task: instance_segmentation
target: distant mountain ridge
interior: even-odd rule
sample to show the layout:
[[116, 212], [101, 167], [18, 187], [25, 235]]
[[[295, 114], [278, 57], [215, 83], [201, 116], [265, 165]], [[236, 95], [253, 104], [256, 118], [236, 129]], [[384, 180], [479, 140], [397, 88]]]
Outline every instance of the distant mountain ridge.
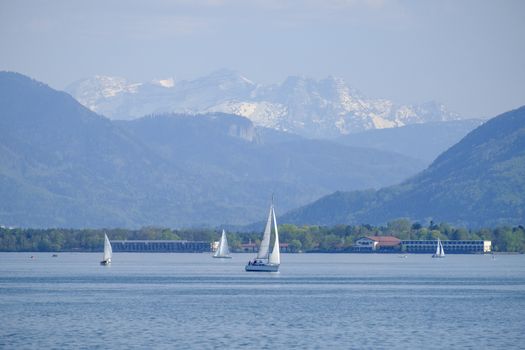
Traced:
[[525, 223], [525, 106], [491, 119], [471, 132], [458, 143], [442, 154], [424, 171], [399, 185], [389, 187], [376, 191], [338, 192], [324, 197], [311, 204], [288, 213], [280, 221], [289, 223], [330, 225], [348, 223], [360, 223], [381, 224], [394, 219], [403, 217], [422, 222], [445, 222], [468, 226], [518, 225]]
[[44, 84], [17, 73], [0, 72], [0, 199], [0, 224], [8, 226], [58, 227], [136, 227], [149, 225], [179, 227], [228, 223], [245, 224], [263, 217], [272, 191], [278, 194], [280, 211], [289, 210], [338, 189], [348, 190], [379, 187], [398, 182], [421, 169], [424, 165], [417, 160], [388, 152], [346, 146], [324, 140], [310, 140], [291, 134], [257, 127], [249, 120], [243, 117], [218, 113], [198, 116], [176, 115], [152, 116], [130, 121], [112, 121], [94, 113], [80, 104], [68, 94], [54, 90]]
[[423, 161], [430, 165], [439, 155], [458, 142], [471, 131], [482, 124], [485, 121], [477, 119], [467, 119], [442, 122], [431, 122], [420, 124], [415, 124], [394, 128], [368, 130], [368, 131], [343, 136], [335, 140], [340, 143], [351, 146], [356, 146], [394, 152], [415, 158]]
[[94, 111], [113, 119], [133, 119], [151, 114], [170, 113], [196, 114], [214, 112], [219, 112], [244, 116], [251, 120], [255, 125], [293, 133], [311, 138], [331, 138], [367, 130], [389, 128], [420, 123], [455, 120], [460, 119], [459, 115], [448, 111], [444, 105], [434, 102], [417, 105], [398, 105], [389, 100], [366, 98], [356, 90], [349, 87], [343, 79], [334, 77], [318, 80], [295, 76], [288, 77], [284, 82], [265, 86], [254, 82], [231, 70], [221, 70], [199, 79], [188, 81], [175, 81], [171, 79], [157, 80], [149, 82], [130, 82], [123, 78], [99, 76], [75, 82], [65, 89], [81, 103]]

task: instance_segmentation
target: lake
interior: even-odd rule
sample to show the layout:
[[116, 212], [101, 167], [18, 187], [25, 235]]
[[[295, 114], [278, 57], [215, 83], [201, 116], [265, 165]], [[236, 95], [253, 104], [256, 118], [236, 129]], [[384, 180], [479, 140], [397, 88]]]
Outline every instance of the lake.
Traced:
[[114, 253], [112, 266], [100, 266], [101, 253], [60, 253], [54, 258], [51, 253], [0, 253], [0, 349], [38, 348], [62, 349], [67, 348], [112, 349], [237, 348], [282, 349], [287, 348], [395, 349], [492, 348], [516, 349], [525, 347], [525, 255], [499, 255], [494, 259], [487, 255], [449, 255], [444, 259], [431, 259], [429, 255], [409, 255], [405, 258], [395, 254], [283, 254], [280, 274], [244, 272], [244, 265], [254, 254], [233, 254], [233, 260], [212, 259], [208, 254], [169, 254]]

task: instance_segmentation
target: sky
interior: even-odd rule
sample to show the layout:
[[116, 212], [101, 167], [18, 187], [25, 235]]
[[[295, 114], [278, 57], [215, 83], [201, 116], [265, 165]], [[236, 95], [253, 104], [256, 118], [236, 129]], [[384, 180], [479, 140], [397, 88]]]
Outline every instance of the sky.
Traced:
[[57, 89], [64, 89], [69, 83], [98, 74], [125, 77], [133, 81], [147, 81], [160, 78], [195, 79], [222, 68], [233, 69], [253, 81], [263, 84], [282, 82], [289, 75], [299, 75], [319, 79], [329, 76], [341, 77], [351, 86], [370, 98], [387, 98], [399, 103], [418, 103], [434, 100], [444, 103], [449, 109], [466, 117], [490, 117], [525, 104], [525, 1], [517, 0], [434, 0], [403, 1], [399, 0], [151, 0], [91, 0], [87, 1], [65, 0], [0, 0], [0, 70], [16, 71], [44, 82]]

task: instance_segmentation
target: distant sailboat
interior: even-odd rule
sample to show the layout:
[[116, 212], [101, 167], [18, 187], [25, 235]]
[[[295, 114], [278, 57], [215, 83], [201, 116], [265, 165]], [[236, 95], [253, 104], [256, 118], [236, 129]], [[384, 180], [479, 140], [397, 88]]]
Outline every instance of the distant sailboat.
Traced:
[[444, 251], [443, 246], [439, 238], [437, 240], [437, 245], [436, 252], [431, 256], [434, 258], [444, 258], [445, 256], [445, 255]]
[[[279, 238], [274, 207], [272, 202], [269, 214], [263, 237], [256, 259], [254, 261], [250, 261], [245, 267], [246, 271], [275, 272], [278, 272], [280, 264], [280, 259]], [[271, 254], [269, 250], [270, 245], [272, 226], [273, 226], [275, 237], [273, 248]]]
[[107, 234], [105, 234], [104, 243], [104, 251], [103, 260], [99, 263], [102, 265], [107, 265], [111, 264], [112, 254], [112, 249], [111, 244], [107, 236]]
[[224, 229], [223, 228], [221, 238], [219, 244], [219, 246], [217, 250], [213, 256], [213, 258], [233, 258], [228, 254], [230, 254], [226, 234]]

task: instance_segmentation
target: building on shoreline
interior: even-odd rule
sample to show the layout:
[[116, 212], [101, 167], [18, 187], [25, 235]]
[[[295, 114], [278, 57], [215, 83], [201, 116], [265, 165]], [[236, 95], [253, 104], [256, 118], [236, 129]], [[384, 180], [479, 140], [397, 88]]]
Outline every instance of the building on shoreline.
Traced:
[[353, 247], [353, 252], [390, 252], [399, 251], [400, 249], [401, 240], [395, 237], [391, 236], [369, 236], [360, 238], [356, 241]]
[[[442, 240], [443, 250], [447, 253], [490, 253], [492, 250], [492, 246], [491, 241], [483, 240]], [[401, 241], [401, 249], [408, 253], [433, 253], [436, 249], [437, 240], [405, 240]]]
[[113, 252], [193, 252], [211, 252], [212, 248], [210, 242], [200, 241], [170, 240], [113, 240], [111, 243]]
[[[368, 236], [357, 239], [351, 250], [352, 252], [373, 253], [371, 252], [380, 253], [403, 252], [410, 253], [426, 253], [430, 254], [436, 251], [437, 240], [401, 240], [392, 236]], [[492, 246], [491, 241], [483, 240], [441, 240], [444, 250], [446, 254], [490, 253], [492, 250]]]

